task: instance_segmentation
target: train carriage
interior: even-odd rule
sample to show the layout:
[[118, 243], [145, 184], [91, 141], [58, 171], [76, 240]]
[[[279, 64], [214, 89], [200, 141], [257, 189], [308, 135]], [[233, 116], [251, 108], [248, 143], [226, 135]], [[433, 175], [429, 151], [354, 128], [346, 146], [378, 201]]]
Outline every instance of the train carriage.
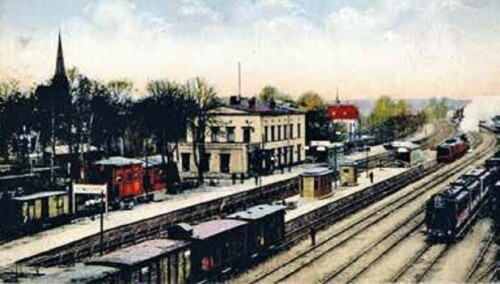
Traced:
[[91, 260], [86, 264], [113, 267], [119, 269], [119, 276], [115, 278], [113, 283], [187, 283], [191, 270], [190, 258], [191, 248], [191, 242], [185, 240], [163, 239], [153, 239], [125, 248]]
[[193, 281], [209, 279], [216, 279], [222, 274], [231, 269], [232, 265], [241, 261], [248, 255], [247, 248], [247, 234], [248, 222], [240, 220], [230, 219], [224, 219], [220, 220], [214, 220], [206, 222], [193, 226], [193, 234], [191, 238], [194, 242], [191, 257]]
[[286, 207], [282, 205], [274, 205], [265, 204], [252, 207], [247, 210], [235, 213], [226, 217], [229, 219], [234, 219], [248, 221], [248, 231], [247, 252], [251, 257], [255, 257], [267, 254], [271, 250], [277, 247], [282, 241], [285, 235], [284, 226], [285, 222], [284, 217]]
[[111, 206], [120, 205], [122, 208], [125, 201], [130, 201], [134, 203], [141, 198], [146, 198], [143, 186], [143, 175], [144, 173], [141, 160], [119, 157], [112, 157], [95, 162], [90, 178], [91, 182], [100, 184], [107, 183], [108, 187], [108, 201]]
[[38, 230], [44, 225], [62, 223], [68, 220], [71, 216], [69, 194], [65, 191], [49, 191], [21, 196], [14, 196], [16, 197], [4, 196], [0, 201], [0, 227], [3, 235], [7, 236], [24, 232], [29, 232]]
[[155, 155], [153, 156], [149, 156], [142, 159], [144, 167], [144, 181], [143, 183], [146, 191], [158, 192], [166, 189], [167, 185], [166, 181], [165, 174], [162, 168], [162, 160], [161, 155]]

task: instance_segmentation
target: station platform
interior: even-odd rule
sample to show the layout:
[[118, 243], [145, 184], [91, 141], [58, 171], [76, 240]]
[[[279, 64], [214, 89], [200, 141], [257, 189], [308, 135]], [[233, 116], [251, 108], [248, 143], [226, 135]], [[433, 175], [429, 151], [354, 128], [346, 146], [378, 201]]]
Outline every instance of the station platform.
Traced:
[[[418, 141], [431, 136], [437, 131], [435, 123], [428, 123], [422, 127], [415, 133], [402, 140], [409, 141]], [[375, 146], [371, 146], [368, 153], [368, 157], [376, 156], [380, 154], [387, 153], [387, 150], [381, 145], [377, 145]], [[344, 157], [350, 161], [362, 161], [367, 158], [366, 152], [357, 152], [350, 155], [347, 155]]]
[[[358, 185], [349, 187], [340, 186], [333, 190], [333, 195], [326, 198], [315, 200], [307, 200], [297, 195], [286, 199], [287, 203], [293, 202], [297, 205], [297, 209], [289, 210], [285, 215], [285, 221], [288, 222], [300, 216], [315, 210], [316, 209], [330, 203], [360, 191], [372, 185], [370, 182], [369, 178], [366, 177], [365, 173], [361, 173], [358, 177]], [[374, 173], [374, 184], [390, 178], [410, 169], [405, 168], [376, 168], [370, 171]]]
[[[205, 185], [198, 188], [174, 195], [166, 195], [166, 200], [136, 205], [133, 210], [112, 211], [105, 215], [104, 222], [104, 229], [107, 230], [146, 219], [205, 202], [233, 195], [245, 191], [249, 191], [258, 188], [253, 178], [245, 180], [242, 185], [238, 179], [237, 185], [232, 185], [232, 181], [222, 180], [217, 186], [211, 186]], [[93, 220], [89, 217], [72, 223], [50, 229], [17, 239], [0, 245], [0, 269], [9, 266], [22, 259], [42, 253], [82, 239], [98, 233], [100, 229], [100, 222], [99, 217]], [[269, 176], [263, 176], [261, 179], [261, 185], [267, 185], [296, 177], [306, 168], [315, 166], [311, 164], [300, 165], [292, 168], [290, 173], [287, 168], [283, 174], [279, 173]]]

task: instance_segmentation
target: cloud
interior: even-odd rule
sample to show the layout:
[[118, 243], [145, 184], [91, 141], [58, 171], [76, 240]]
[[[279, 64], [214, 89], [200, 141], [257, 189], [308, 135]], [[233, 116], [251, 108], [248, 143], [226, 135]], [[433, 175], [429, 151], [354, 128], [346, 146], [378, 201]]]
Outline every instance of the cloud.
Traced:
[[178, 14], [183, 17], [190, 19], [201, 20], [206, 19], [210, 21], [214, 21], [214, 22], [219, 20], [219, 13], [218, 13], [207, 5], [205, 2], [197, 0], [184, 0], [181, 5], [178, 9]]
[[[248, 95], [256, 94], [264, 84], [273, 84], [293, 96], [309, 88], [334, 98], [335, 88], [339, 84], [343, 96], [353, 98], [389, 94], [397, 96], [429, 96], [436, 95], [465, 96], [498, 90], [499, 85], [496, 81], [500, 72], [499, 40], [492, 36], [498, 29], [498, 19], [490, 14], [500, 7], [472, 5], [468, 2], [456, 0], [419, 1], [403, 0], [378, 0], [363, 4], [352, 0], [346, 5], [321, 4], [288, 0], [244, 0], [236, 2], [191, 0], [172, 2], [162, 9], [153, 10], [145, 8], [143, 3], [124, 0], [100, 0], [93, 1], [61, 22], [66, 63], [78, 67], [91, 76], [105, 80], [124, 76], [133, 80], [142, 91], [148, 79], [166, 77], [181, 80], [196, 76], [205, 77], [215, 84], [222, 95], [229, 95], [237, 89], [236, 63], [243, 62], [243, 92]], [[57, 34], [57, 27], [28, 29], [14, 24], [1, 24], [0, 74], [40, 81], [50, 77], [54, 68]]]

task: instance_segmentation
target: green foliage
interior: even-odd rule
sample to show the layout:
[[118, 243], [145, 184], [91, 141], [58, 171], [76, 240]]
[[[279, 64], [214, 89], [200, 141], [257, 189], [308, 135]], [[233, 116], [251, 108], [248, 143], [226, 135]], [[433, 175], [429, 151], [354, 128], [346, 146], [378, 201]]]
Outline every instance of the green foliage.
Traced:
[[385, 123], [388, 119], [392, 117], [405, 115], [409, 114], [410, 110], [410, 106], [406, 100], [400, 99], [396, 101], [392, 100], [389, 96], [382, 96], [376, 100], [375, 105], [370, 118], [371, 122], [375, 124], [381, 124]]
[[442, 98], [438, 100], [437, 98], [433, 97], [427, 103], [424, 109], [425, 116], [427, 121], [430, 122], [438, 120], [445, 118], [446, 114], [448, 110], [448, 107], [446, 98]]
[[258, 97], [259, 101], [264, 102], [270, 102], [271, 100], [284, 102], [289, 103], [293, 105], [295, 105], [295, 101], [288, 95], [282, 92], [275, 87], [273, 86], [267, 85], [260, 92]]
[[297, 103], [300, 108], [306, 111], [316, 110], [323, 109], [326, 107], [325, 103], [322, 97], [318, 94], [312, 91], [307, 91], [309, 92], [304, 93], [297, 98]]

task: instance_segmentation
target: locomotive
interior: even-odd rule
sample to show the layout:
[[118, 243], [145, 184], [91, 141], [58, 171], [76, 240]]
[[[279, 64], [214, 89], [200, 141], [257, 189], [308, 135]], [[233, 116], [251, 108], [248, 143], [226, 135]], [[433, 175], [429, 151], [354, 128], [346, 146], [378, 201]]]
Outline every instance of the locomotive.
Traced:
[[442, 191], [432, 196], [427, 202], [425, 219], [427, 230], [427, 236], [430, 241], [451, 241], [463, 236], [464, 232], [468, 229], [480, 210], [491, 198], [495, 183], [497, 180], [497, 169], [500, 163], [491, 161], [486, 164], [487, 168], [476, 168], [463, 175], [457, 180], [449, 185]]
[[437, 154], [436, 159], [439, 162], [447, 163], [451, 162], [464, 155], [469, 149], [469, 142], [467, 137], [464, 133], [455, 137], [445, 140], [445, 142], [437, 146], [436, 150]]

